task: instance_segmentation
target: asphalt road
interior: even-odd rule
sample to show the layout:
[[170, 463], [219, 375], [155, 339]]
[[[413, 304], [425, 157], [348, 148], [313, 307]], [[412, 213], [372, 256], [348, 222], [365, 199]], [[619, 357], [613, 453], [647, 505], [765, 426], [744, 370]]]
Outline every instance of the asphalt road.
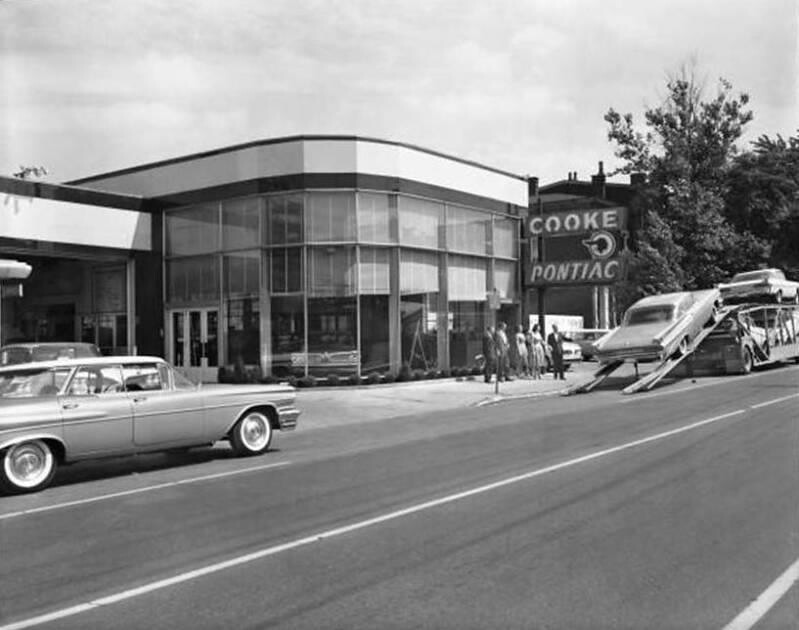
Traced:
[[182, 457], [162, 456], [74, 466], [50, 490], [36, 495], [0, 498], [0, 627], [89, 628], [536, 628], [567, 629], [750, 628], [796, 628], [799, 621], [799, 588], [794, 575], [799, 549], [799, 367], [786, 367], [741, 378], [679, 384], [629, 398], [609, 390], [576, 397], [513, 401], [494, 406], [279, 435], [275, 450], [261, 459], [232, 459], [224, 449], [204, 449]]

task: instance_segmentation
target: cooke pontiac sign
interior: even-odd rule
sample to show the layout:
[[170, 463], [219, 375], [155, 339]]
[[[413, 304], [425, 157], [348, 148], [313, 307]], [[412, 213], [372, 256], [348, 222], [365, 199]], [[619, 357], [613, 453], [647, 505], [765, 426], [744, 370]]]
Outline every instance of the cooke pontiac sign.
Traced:
[[528, 227], [531, 245], [531, 269], [528, 282], [533, 285], [610, 284], [622, 279], [624, 271], [622, 255], [626, 248], [628, 212], [626, 207], [612, 207], [553, 212], [530, 216]]

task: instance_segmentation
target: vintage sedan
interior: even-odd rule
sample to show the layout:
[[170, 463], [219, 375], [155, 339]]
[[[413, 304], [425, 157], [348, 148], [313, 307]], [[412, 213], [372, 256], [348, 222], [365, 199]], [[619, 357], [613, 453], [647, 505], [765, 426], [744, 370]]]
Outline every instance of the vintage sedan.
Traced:
[[50, 483], [59, 464], [85, 459], [209, 445], [219, 440], [228, 440], [237, 455], [257, 455], [268, 451], [274, 430], [294, 430], [300, 411], [294, 407], [295, 393], [293, 387], [278, 385], [197, 386], [158, 357], [128, 356], [54, 360], [0, 368], [0, 489], [10, 493], [30, 492], [42, 489]]
[[676, 354], [684, 355], [692, 341], [705, 325], [717, 319], [720, 300], [718, 289], [698, 291], [670, 293], [646, 297], [633, 304], [626, 312], [621, 325], [595, 342], [596, 356], [601, 363], [621, 360], [646, 361], [662, 361]]
[[783, 270], [772, 268], [759, 270], [743, 272], [735, 275], [729, 283], [723, 283], [718, 285], [723, 300], [728, 303], [747, 301], [768, 300], [778, 303], [789, 301], [799, 304], [799, 282], [786, 279]]

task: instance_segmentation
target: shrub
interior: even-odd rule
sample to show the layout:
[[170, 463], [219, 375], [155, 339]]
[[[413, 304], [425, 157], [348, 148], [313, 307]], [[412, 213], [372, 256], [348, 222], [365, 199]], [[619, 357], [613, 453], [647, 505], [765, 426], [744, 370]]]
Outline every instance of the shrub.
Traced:
[[398, 378], [392, 373], [388, 372], [383, 375], [383, 382], [386, 383], [393, 383]]
[[317, 379], [312, 375], [302, 376], [298, 381], [299, 387], [314, 387], [317, 383]]
[[439, 375], [442, 378], [448, 378], [452, 376], [452, 373], [450, 369], [442, 369]]
[[397, 375], [396, 381], [403, 382], [407, 381], [412, 380], [413, 376], [409, 365], [404, 363]]
[[287, 381], [289, 385], [293, 387], [297, 387], [298, 383], [298, 379], [296, 376], [292, 375], [288, 377]]
[[339, 386], [341, 380], [338, 374], [332, 373], [326, 377], [326, 381], [328, 386]]
[[265, 384], [273, 384], [279, 382], [279, 381], [276, 376], [270, 375], [265, 375], [267, 376], [262, 376], [259, 380], [260, 383]]
[[412, 379], [415, 381], [421, 380], [426, 377], [425, 376], [425, 372], [421, 369], [417, 369], [412, 372]]
[[348, 381], [350, 385], [360, 385], [361, 383], [361, 378], [358, 374], [353, 374], [348, 377]]
[[368, 384], [378, 384], [382, 381], [381, 376], [379, 372], [371, 372], [366, 379]]
[[438, 374], [438, 371], [434, 369], [430, 369], [426, 371], [425, 376], [426, 379], [433, 379], [437, 378]]

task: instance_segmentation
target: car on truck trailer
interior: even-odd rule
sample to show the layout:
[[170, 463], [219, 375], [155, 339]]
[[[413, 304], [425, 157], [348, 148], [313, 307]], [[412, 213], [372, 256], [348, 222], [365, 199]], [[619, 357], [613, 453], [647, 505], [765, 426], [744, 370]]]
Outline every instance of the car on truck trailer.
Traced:
[[799, 361], [799, 305], [778, 305], [744, 304], [731, 309], [695, 351], [689, 366], [696, 373], [706, 372], [732, 374], [744, 374], [759, 366], [786, 361]]

